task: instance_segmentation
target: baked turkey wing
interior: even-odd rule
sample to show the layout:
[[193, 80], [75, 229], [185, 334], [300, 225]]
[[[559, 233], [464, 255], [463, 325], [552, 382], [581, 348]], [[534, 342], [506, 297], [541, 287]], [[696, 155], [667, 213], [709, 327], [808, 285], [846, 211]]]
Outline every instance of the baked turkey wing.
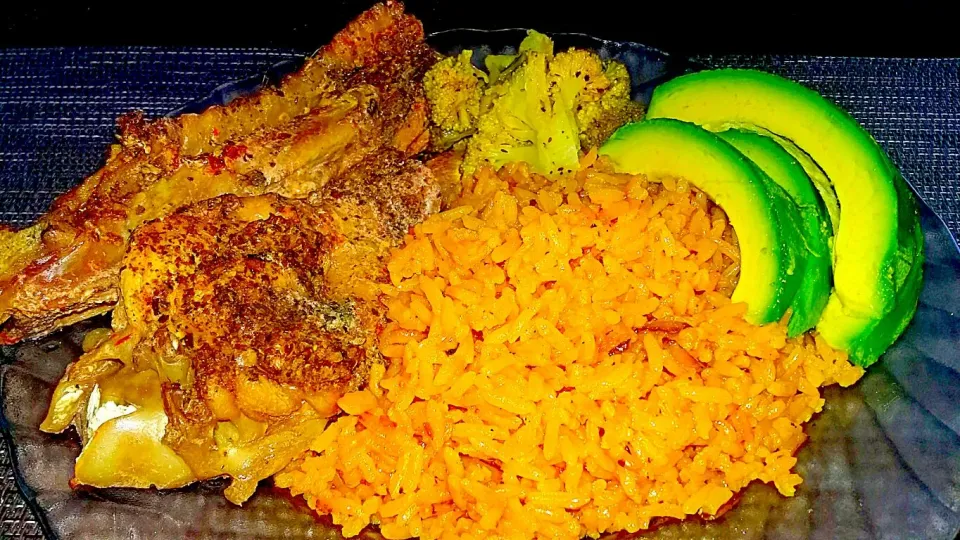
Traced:
[[191, 205], [167, 217], [148, 222], [134, 232], [120, 278], [122, 301], [115, 314], [112, 335], [69, 367], [56, 390], [41, 430], [59, 432], [74, 424], [86, 443], [76, 466], [74, 483], [103, 487], [177, 487], [199, 480], [228, 475], [233, 480], [225, 495], [237, 504], [252, 495], [258, 481], [277, 472], [319, 435], [341, 394], [364, 385], [371, 367], [381, 362], [375, 338], [384, 316], [377, 283], [386, 280], [385, 258], [410, 228], [439, 207], [439, 188], [428, 168], [395, 152], [368, 158], [330, 182], [328, 192], [297, 201], [272, 194], [250, 197], [222, 196]]
[[200, 113], [147, 121], [139, 113], [121, 117], [119, 143], [112, 146], [105, 166], [57, 200], [37, 224], [17, 232], [0, 228], [0, 343], [12, 343], [36, 336], [110, 310], [117, 302], [120, 264], [133, 230], [146, 221], [162, 217], [185, 205], [226, 194], [249, 196], [272, 192], [295, 199], [324, 188], [326, 183], [370, 155], [392, 149], [408, 157], [421, 151], [427, 144], [427, 108], [420, 82], [425, 71], [436, 61], [437, 55], [424, 43], [421, 22], [404, 13], [401, 3], [378, 4], [349, 24], [299, 70], [276, 86]]

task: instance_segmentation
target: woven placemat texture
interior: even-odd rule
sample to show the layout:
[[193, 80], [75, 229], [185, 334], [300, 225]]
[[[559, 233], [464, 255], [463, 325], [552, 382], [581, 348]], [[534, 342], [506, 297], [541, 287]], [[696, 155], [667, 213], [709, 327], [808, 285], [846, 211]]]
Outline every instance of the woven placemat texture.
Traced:
[[[222, 83], [264, 72], [271, 64], [298, 56], [296, 51], [275, 49], [195, 48], [174, 50], [142, 48], [14, 49], [0, 51], [0, 222], [23, 226], [37, 218], [57, 195], [100, 167], [107, 144], [113, 140], [115, 118], [127, 110], [140, 109], [157, 116], [207, 94]], [[808, 85], [845, 107], [876, 136], [927, 202], [943, 217], [954, 236], [960, 233], [960, 60], [917, 60], [791, 57], [737, 57], [699, 57], [700, 62], [714, 66], [756, 67], [779, 73]], [[0, 444], [0, 538], [42, 538], [38, 526], [16, 490], [6, 448]]]

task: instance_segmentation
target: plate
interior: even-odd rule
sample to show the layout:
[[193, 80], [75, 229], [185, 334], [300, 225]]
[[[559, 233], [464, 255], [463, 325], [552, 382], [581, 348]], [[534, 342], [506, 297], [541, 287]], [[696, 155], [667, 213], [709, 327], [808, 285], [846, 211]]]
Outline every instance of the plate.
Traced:
[[[953, 539], [960, 528], [960, 314], [960, 251], [943, 222], [921, 201], [921, 218], [926, 241], [925, 285], [917, 315], [904, 335], [853, 389], [826, 388], [824, 411], [807, 426], [809, 441], [801, 448], [797, 469], [804, 479], [795, 498], [782, 498], [770, 487], [756, 483], [742, 493], [739, 506], [712, 523], [695, 520], [664, 525], [645, 537], [654, 538], [898, 538]], [[283, 492], [265, 484], [243, 508], [232, 505], [221, 494], [224, 482], [208, 482], [184, 489], [167, 491], [122, 489], [72, 490], [68, 484], [80, 445], [72, 435], [50, 436], [37, 430], [53, 390], [66, 365], [78, 355], [84, 332], [109, 323], [103, 317], [76, 326], [42, 340], [0, 350], [4, 364], [0, 378], [0, 425], [8, 445], [17, 485], [49, 538], [215, 537], [220, 538], [339, 538], [338, 529], [327, 520], [319, 519]], [[555, 34], [557, 47], [583, 46], [624, 62], [632, 75], [636, 99], [646, 102], [656, 84], [703, 66], [636, 43], [608, 41], [581, 34]], [[470, 47], [478, 61], [487, 53], [511, 53], [526, 31], [515, 29], [488, 31], [459, 29], [432, 34], [429, 42], [448, 54]], [[296, 62], [283, 62], [264, 75], [225, 84], [206, 97], [169, 114], [195, 112], [250, 93], [299, 67]]]

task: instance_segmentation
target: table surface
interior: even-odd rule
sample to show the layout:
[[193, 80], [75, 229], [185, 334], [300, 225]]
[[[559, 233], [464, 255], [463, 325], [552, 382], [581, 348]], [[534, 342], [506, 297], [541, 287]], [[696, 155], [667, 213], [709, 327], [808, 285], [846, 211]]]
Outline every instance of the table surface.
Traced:
[[[290, 48], [222, 48], [86, 47], [76, 48], [0, 49], [0, 222], [22, 226], [36, 219], [55, 197], [98, 168], [115, 131], [115, 118], [126, 110], [139, 109], [156, 116], [207, 94], [219, 84], [263, 72], [276, 62], [303, 54]], [[871, 131], [923, 197], [943, 219], [956, 238], [960, 230], [960, 59], [897, 59], [790, 56], [705, 56], [696, 59], [713, 66], [757, 67], [788, 76], [815, 89], [846, 108]], [[6, 447], [0, 448], [0, 538], [42, 538], [38, 525], [16, 489]]]

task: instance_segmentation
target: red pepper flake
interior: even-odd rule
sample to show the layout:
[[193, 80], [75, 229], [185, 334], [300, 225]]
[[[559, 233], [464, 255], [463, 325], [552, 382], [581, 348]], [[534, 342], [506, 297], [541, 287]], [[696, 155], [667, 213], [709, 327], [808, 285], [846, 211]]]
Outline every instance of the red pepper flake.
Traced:
[[617, 354], [621, 354], [628, 349], [630, 344], [630, 340], [629, 339], [620, 343], [608, 351], [608, 356], [612, 356]]
[[131, 336], [131, 334], [124, 335], [126, 336], [121, 337], [115, 341], [115, 345], [119, 346], [120, 345], [125, 342], [129, 340]]
[[240, 144], [229, 144], [224, 147], [222, 154], [223, 158], [234, 160], [238, 159], [243, 156], [247, 153], [247, 146]]
[[209, 154], [208, 153], [207, 158], [208, 164], [211, 170], [214, 175], [219, 174], [225, 167], [225, 163], [223, 158]]
[[215, 127], [214, 127], [212, 131], [214, 137], [219, 137], [220, 133], [219, 129]]
[[677, 333], [691, 326], [689, 323], [683, 321], [667, 320], [650, 320], [643, 328], [643, 330], [656, 332]]

